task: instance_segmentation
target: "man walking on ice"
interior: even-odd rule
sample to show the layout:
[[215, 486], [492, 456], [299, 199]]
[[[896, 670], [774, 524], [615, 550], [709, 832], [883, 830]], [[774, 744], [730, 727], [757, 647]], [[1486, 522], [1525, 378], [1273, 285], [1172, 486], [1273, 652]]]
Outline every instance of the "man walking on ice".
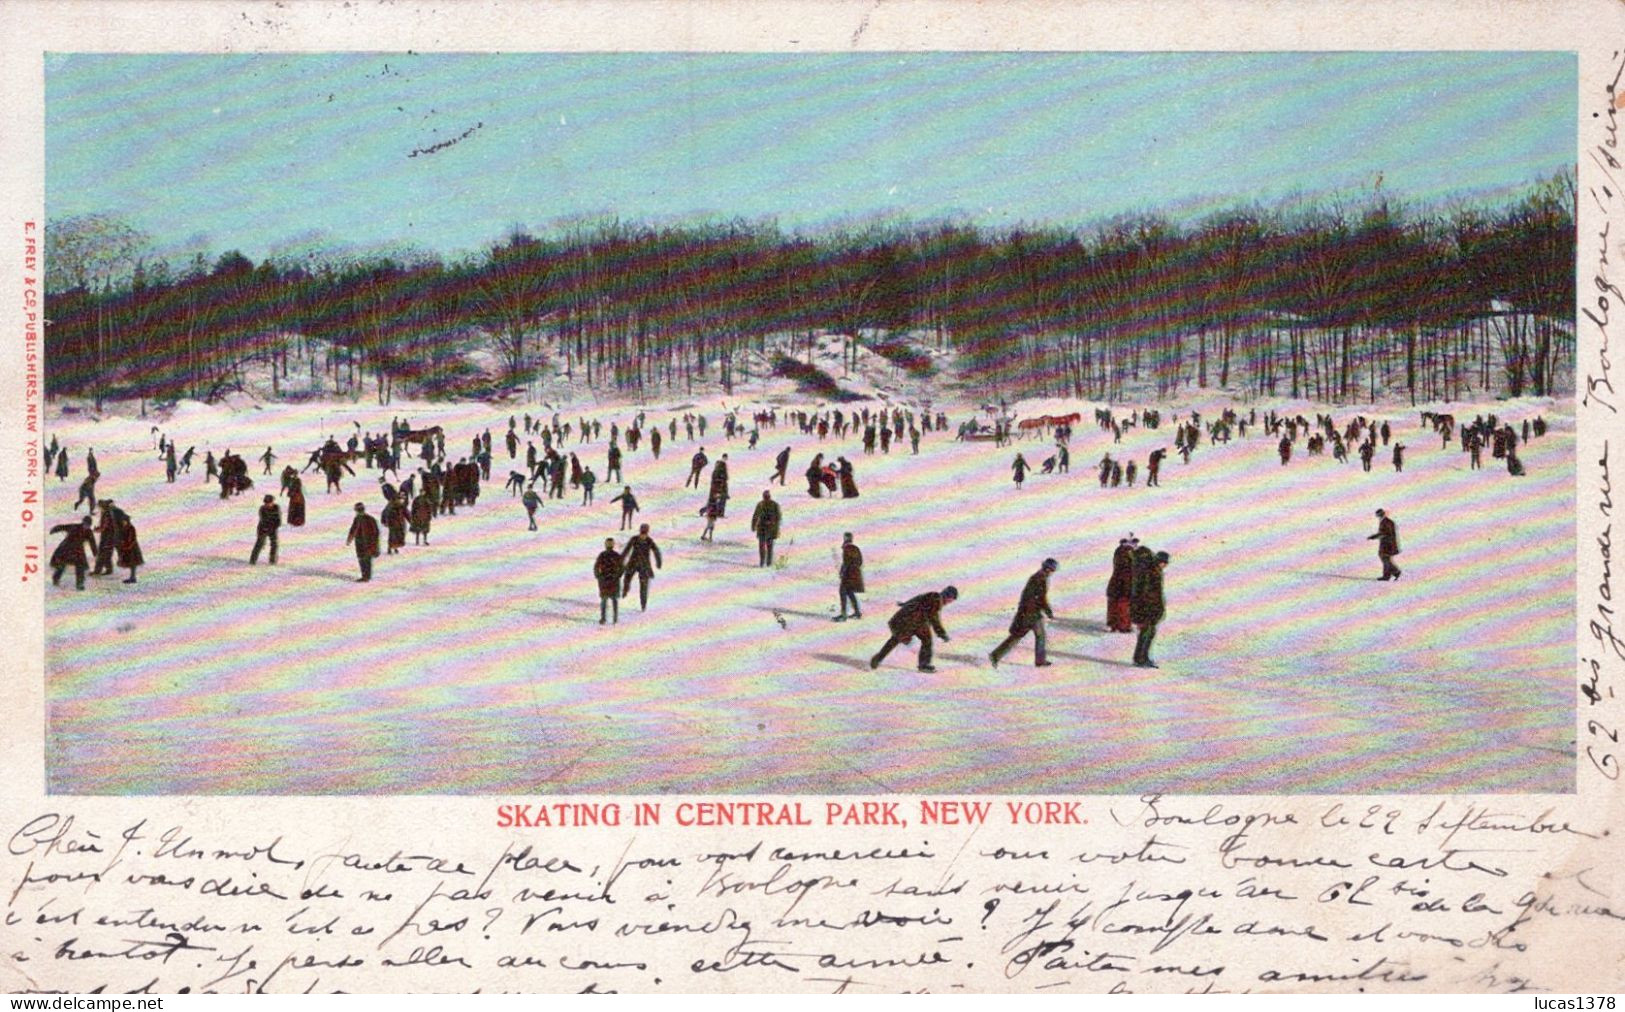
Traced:
[[1379, 582], [1399, 579], [1401, 571], [1393, 561], [1393, 557], [1400, 553], [1396, 526], [1393, 520], [1387, 516], [1384, 510], [1378, 509], [1375, 514], [1379, 519], [1379, 530], [1375, 534], [1368, 536], [1367, 540], [1378, 540], [1378, 554], [1383, 566], [1383, 575], [1379, 578]]
[[1059, 568], [1056, 559], [1049, 558], [1044, 560], [1039, 570], [1028, 579], [1020, 598], [1016, 614], [1009, 628], [1009, 635], [988, 656], [995, 669], [1003, 658], [1029, 631], [1035, 635], [1035, 667], [1051, 666], [1046, 657], [1046, 641], [1045, 618], [1054, 619], [1047, 597], [1049, 577]]

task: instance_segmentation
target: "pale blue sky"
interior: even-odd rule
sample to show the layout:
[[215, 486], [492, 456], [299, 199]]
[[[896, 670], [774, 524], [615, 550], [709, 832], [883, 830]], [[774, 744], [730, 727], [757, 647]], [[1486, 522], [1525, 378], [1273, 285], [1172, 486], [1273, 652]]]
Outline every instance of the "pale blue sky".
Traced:
[[1224, 205], [1369, 187], [1380, 171], [1384, 190], [1411, 201], [1503, 196], [1575, 160], [1576, 62], [1566, 53], [1261, 54], [628, 54], [48, 55], [46, 62], [47, 215], [113, 212], [152, 235], [165, 251], [240, 249], [256, 260], [301, 246], [409, 244], [448, 254], [480, 249], [518, 223], [541, 231], [562, 217], [609, 215], [648, 221], [708, 217], [775, 218], [787, 231], [876, 215], [934, 218], [953, 215], [993, 227], [1022, 223], [1080, 225], [1125, 212], [1160, 210], [1187, 221]]

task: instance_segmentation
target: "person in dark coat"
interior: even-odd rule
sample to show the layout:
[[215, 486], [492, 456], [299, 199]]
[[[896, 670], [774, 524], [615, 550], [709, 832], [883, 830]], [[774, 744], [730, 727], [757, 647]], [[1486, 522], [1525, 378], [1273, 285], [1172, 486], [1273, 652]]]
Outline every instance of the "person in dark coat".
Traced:
[[81, 483], [79, 487], [73, 510], [77, 511], [81, 505], [88, 503], [93, 510], [96, 504], [95, 493], [95, 488], [99, 475], [95, 473], [89, 473]]
[[932, 672], [936, 670], [930, 663], [932, 658], [933, 632], [945, 642], [951, 640], [941, 623], [940, 617], [943, 607], [957, 599], [958, 591], [954, 586], [949, 586], [940, 592], [928, 592], [901, 603], [899, 609], [888, 622], [891, 635], [885, 645], [870, 660], [870, 669], [876, 669], [892, 649], [917, 637], [920, 641], [917, 669], [923, 672]]
[[1378, 509], [1375, 514], [1379, 519], [1379, 531], [1369, 536], [1367, 540], [1378, 540], [1378, 554], [1383, 566], [1383, 573], [1379, 581], [1397, 580], [1401, 575], [1401, 571], [1393, 561], [1393, 557], [1400, 553], [1396, 524], [1382, 509]]
[[398, 496], [391, 496], [388, 503], [380, 513], [380, 521], [388, 532], [386, 548], [387, 554], [397, 554], [399, 549], [405, 545], [408, 520], [407, 508]]
[[773, 558], [773, 545], [779, 535], [782, 517], [780, 506], [771, 499], [770, 491], [765, 491], [751, 518], [751, 530], [756, 534], [759, 548], [759, 567], [771, 566]]
[[136, 571], [144, 562], [144, 557], [139, 544], [136, 528], [128, 514], [120, 513], [121, 522], [117, 525], [117, 566], [129, 569], [131, 575], [122, 582], [129, 584], [137, 584]]
[[1019, 600], [1017, 610], [1009, 628], [1009, 635], [988, 655], [993, 666], [997, 668], [999, 662], [1029, 631], [1035, 636], [1035, 667], [1049, 666], [1046, 656], [1046, 633], [1044, 621], [1046, 617], [1053, 619], [1054, 615], [1047, 598], [1049, 577], [1058, 569], [1057, 560], [1050, 558], [1044, 560], [1039, 570], [1031, 576], [1025, 585]]
[[808, 494], [814, 498], [823, 498], [823, 453], [818, 453], [813, 459], [805, 473], [808, 484]]
[[50, 559], [53, 585], [59, 585], [64, 571], [71, 567], [75, 570], [76, 589], [84, 591], [89, 562], [86, 553], [87, 548], [93, 553], [97, 550], [92, 518], [87, 515], [80, 523], [57, 525], [50, 529], [51, 534], [63, 534], [64, 538], [54, 550]]
[[250, 556], [250, 564], [255, 566], [262, 551], [269, 544], [269, 564], [276, 565], [278, 552], [279, 530], [282, 523], [282, 514], [274, 496], [268, 494], [263, 497], [262, 505], [259, 509], [256, 540]]
[[770, 479], [770, 483], [776, 479], [781, 486], [786, 484], [791, 449], [787, 446], [776, 456], [775, 471]]
[[685, 488], [691, 485], [698, 489], [704, 468], [709, 461], [702, 445], [691, 459], [691, 471], [685, 482]]
[[841, 611], [834, 621], [844, 621], [848, 618], [847, 607], [850, 602], [853, 619], [861, 619], [862, 615], [856, 595], [865, 592], [862, 568], [863, 560], [861, 550], [855, 545], [852, 534], [848, 532], [843, 535], [843, 541], [839, 574], [839, 590]]
[[96, 533], [96, 561], [90, 575], [110, 575], [114, 572], [115, 556], [118, 540], [118, 534], [124, 519], [124, 512], [116, 507], [110, 498], [99, 503], [100, 521]]
[[355, 508], [356, 515], [348, 532], [346, 545], [354, 545], [361, 574], [356, 582], [370, 582], [372, 574], [372, 562], [379, 554], [379, 541], [380, 531], [377, 521], [366, 513], [364, 503], [356, 503]]
[[605, 549], [597, 556], [593, 571], [598, 587], [600, 599], [600, 625], [605, 624], [607, 615], [612, 611], [614, 624], [618, 624], [618, 602], [621, 595], [621, 582], [623, 575], [623, 561], [620, 553], [616, 550], [613, 538], [605, 538]]
[[843, 498], [847, 499], [859, 497], [859, 495], [851, 462], [844, 457], [840, 457], [837, 461], [840, 490]]
[[1108, 627], [1112, 632], [1133, 633], [1133, 626], [1130, 616], [1133, 582], [1133, 556], [1136, 543], [1133, 538], [1123, 538], [1115, 551], [1112, 560], [1112, 573], [1106, 589], [1108, 603], [1107, 618]]
[[69, 466], [66, 449], [65, 447], [58, 452], [56, 464], [56, 474], [59, 479], [59, 482], [65, 480], [69, 473]]
[[436, 503], [425, 489], [412, 500], [410, 527], [414, 535], [414, 544], [427, 545]]
[[729, 489], [729, 479], [728, 456], [725, 452], [714, 466], [712, 471], [708, 499], [716, 503], [719, 508], [719, 516], [724, 516], [727, 502], [730, 496]]
[[624, 487], [621, 494], [611, 499], [610, 503], [621, 502], [621, 530], [631, 529], [635, 513], [639, 511], [640, 507], [629, 485]]
[[301, 478], [297, 474], [290, 479], [287, 488], [288, 501], [287, 522], [290, 527], [300, 527], [304, 525], [306, 517], [306, 501]]
[[637, 535], [629, 539], [621, 555], [624, 565], [622, 595], [629, 593], [632, 580], [636, 576], [639, 583], [640, 610], [646, 610], [647, 605], [649, 582], [654, 578], [654, 569], [664, 567], [659, 547], [649, 534], [649, 525], [642, 524]]
[[1167, 552], [1157, 552], [1148, 562], [1137, 570], [1130, 616], [1139, 628], [1133, 664], [1138, 667], [1158, 668], [1149, 655], [1158, 625], [1165, 617], [1165, 602], [1163, 588], [1163, 570], [1170, 558]]

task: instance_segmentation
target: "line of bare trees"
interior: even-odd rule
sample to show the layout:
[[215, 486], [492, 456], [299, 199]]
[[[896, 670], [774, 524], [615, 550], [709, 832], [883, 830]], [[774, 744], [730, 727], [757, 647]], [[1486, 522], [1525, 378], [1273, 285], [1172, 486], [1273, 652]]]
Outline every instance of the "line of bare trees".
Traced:
[[[1502, 205], [1410, 212], [1379, 196], [1296, 208], [1237, 208], [1184, 228], [1154, 214], [1125, 218], [1084, 231], [1053, 228], [984, 229], [960, 223], [872, 225], [804, 236], [739, 221], [658, 228], [616, 221], [580, 225], [544, 237], [517, 230], [478, 256], [451, 263], [423, 254], [255, 264], [236, 251], [176, 268], [142, 255], [145, 237], [105, 214], [47, 224], [47, 393], [95, 397], [214, 398], [268, 363], [275, 389], [298, 368], [320, 369], [334, 392], [389, 401], [399, 386], [417, 396], [485, 396], [529, 386], [552, 368], [597, 388], [653, 394], [715, 382], [727, 391], [772, 355], [811, 356], [821, 335], [839, 334], [849, 367], [863, 348], [909, 334], [956, 353], [965, 376], [988, 392], [1118, 399], [1135, 383], [1165, 395], [1184, 385], [1348, 403], [1400, 389], [1415, 402], [1490, 393], [1548, 395], [1573, 382], [1574, 174], [1564, 171]], [[471, 348], [494, 350], [501, 367], [496, 380], [470, 363]]]

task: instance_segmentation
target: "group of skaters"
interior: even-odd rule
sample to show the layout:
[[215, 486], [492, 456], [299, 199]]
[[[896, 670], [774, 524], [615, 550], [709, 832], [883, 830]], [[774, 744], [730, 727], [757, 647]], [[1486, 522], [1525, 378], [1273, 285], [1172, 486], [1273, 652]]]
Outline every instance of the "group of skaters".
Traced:
[[[135, 524], [127, 512], [117, 506], [111, 498], [96, 499], [96, 487], [101, 475], [93, 447], [87, 449], [85, 461], [86, 476], [80, 484], [73, 511], [88, 503], [90, 512], [77, 522], [53, 526], [48, 533], [64, 537], [53, 550], [49, 561], [53, 584], [58, 586], [67, 569], [74, 570], [76, 590], [85, 590], [87, 576], [113, 576], [116, 568], [129, 570], [129, 576], [122, 582], [129, 584], [137, 583], [137, 572], [144, 560]], [[45, 451], [45, 474], [56, 473], [60, 482], [69, 475], [69, 453], [53, 435]]]
[[[1167, 552], [1156, 552], [1131, 537], [1122, 540], [1114, 555], [1112, 575], [1107, 587], [1108, 627], [1115, 632], [1139, 631], [1133, 662], [1136, 667], [1158, 668], [1149, 654], [1158, 628], [1164, 617], [1163, 571], [1171, 559]], [[923, 672], [934, 672], [933, 647], [935, 640], [950, 641], [942, 620], [943, 610], [960, 598], [957, 587], [950, 585], [939, 591], [928, 592], [901, 602], [888, 623], [889, 638], [869, 660], [870, 669], [877, 669], [895, 647], [918, 640], [917, 669]], [[994, 669], [1029, 633], [1033, 637], [1035, 667], [1048, 667], [1046, 621], [1056, 618], [1049, 600], [1049, 580], [1060, 569], [1057, 559], [1047, 557], [1024, 584], [1005, 638], [987, 655]]]
[[[93, 504], [93, 515], [86, 515], [78, 523], [57, 525], [49, 532], [65, 536], [54, 550], [50, 560], [53, 585], [58, 585], [67, 568], [74, 569], [76, 590], [85, 590], [87, 573], [93, 576], [115, 575], [115, 567], [129, 570], [129, 576], [122, 582], [129, 584], [137, 583], [137, 569], [145, 563], [135, 525], [128, 514], [108, 498]], [[95, 560], [93, 569], [90, 558]]]

